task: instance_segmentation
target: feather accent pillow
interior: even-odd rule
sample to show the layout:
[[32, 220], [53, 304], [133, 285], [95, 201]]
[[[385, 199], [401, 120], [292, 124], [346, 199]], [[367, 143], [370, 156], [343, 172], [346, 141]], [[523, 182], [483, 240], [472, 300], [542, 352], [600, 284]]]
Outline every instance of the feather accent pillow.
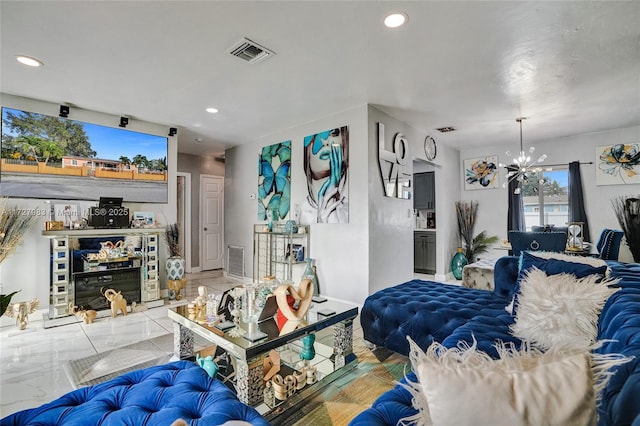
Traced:
[[448, 349], [435, 342], [424, 352], [409, 337], [410, 357], [418, 382], [408, 382], [404, 387], [413, 395], [413, 406], [418, 410], [419, 414], [401, 420], [399, 424], [424, 426], [495, 425], [523, 426], [528, 425], [552, 425], [575, 426], [595, 425], [597, 421], [596, 406], [599, 395], [610, 377], [608, 371], [611, 367], [630, 361], [622, 355], [600, 355], [591, 353], [588, 349], [568, 352], [554, 351], [544, 352], [526, 345], [518, 351], [510, 344], [497, 344], [499, 359], [493, 359], [485, 353], [477, 350], [475, 339], [471, 346], [462, 344], [458, 347]]
[[596, 341], [598, 319], [601, 311], [608, 298], [619, 288], [610, 287], [619, 280], [603, 279], [601, 275], [589, 275], [580, 279], [571, 274], [548, 275], [535, 267], [530, 269], [521, 283], [518, 298], [518, 307], [515, 317], [515, 322], [511, 326], [511, 331], [514, 336], [538, 346], [542, 349], [559, 348], [583, 348], [591, 346]]
[[504, 309], [509, 313], [513, 315], [517, 310], [518, 300], [521, 283], [525, 278], [528, 272], [534, 267], [544, 271], [548, 275], [552, 275], [564, 273], [570, 273], [580, 278], [590, 275], [596, 274], [601, 278], [608, 274], [608, 267], [605, 261], [601, 259], [577, 256], [572, 256], [560, 253], [548, 252], [536, 252], [535, 254], [525, 251], [521, 253], [519, 260], [519, 272], [516, 285], [514, 289], [514, 294], [510, 304]]

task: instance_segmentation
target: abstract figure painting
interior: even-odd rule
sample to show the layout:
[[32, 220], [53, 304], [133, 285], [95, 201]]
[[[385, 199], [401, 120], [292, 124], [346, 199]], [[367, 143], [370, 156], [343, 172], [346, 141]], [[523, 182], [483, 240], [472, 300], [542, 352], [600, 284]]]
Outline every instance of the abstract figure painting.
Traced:
[[607, 185], [636, 184], [640, 184], [640, 143], [632, 143], [630, 144], [618, 144], [606, 146], [596, 147], [596, 185]]
[[270, 220], [277, 221], [285, 218], [290, 210], [290, 201], [291, 179], [290, 171], [291, 157], [291, 141], [287, 141], [264, 147], [259, 157], [258, 198], [258, 220]]
[[494, 155], [480, 158], [476, 158], [464, 160], [464, 168], [465, 190], [483, 189], [498, 188], [498, 157]]
[[347, 180], [348, 164], [348, 151], [349, 137], [348, 126], [344, 126], [305, 137], [304, 142], [304, 169], [307, 180], [308, 195], [302, 205], [301, 224], [322, 223], [348, 223], [348, 184]]

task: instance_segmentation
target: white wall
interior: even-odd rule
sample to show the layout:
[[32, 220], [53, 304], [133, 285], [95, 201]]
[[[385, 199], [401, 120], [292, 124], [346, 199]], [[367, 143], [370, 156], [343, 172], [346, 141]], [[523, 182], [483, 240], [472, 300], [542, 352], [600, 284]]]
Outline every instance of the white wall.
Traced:
[[303, 137], [345, 125], [349, 125], [349, 169], [348, 173], [349, 199], [349, 224], [313, 224], [311, 228], [310, 245], [310, 257], [316, 259], [320, 289], [323, 294], [349, 301], [361, 303], [367, 295], [368, 269], [368, 255], [367, 150], [367, 130], [366, 121], [367, 107], [363, 105], [285, 130], [233, 148], [226, 151], [225, 174], [225, 246], [236, 245], [245, 247], [245, 276], [253, 278], [253, 224], [257, 223], [257, 199], [250, 199], [250, 194], [256, 194], [258, 182], [258, 157], [262, 147], [289, 140], [292, 144], [291, 179], [291, 205], [302, 202], [307, 193], [306, 180], [303, 169]]
[[[414, 258], [413, 253], [413, 235], [415, 220], [413, 213], [413, 200], [385, 196], [383, 184], [378, 159], [379, 151], [377, 122], [383, 123], [385, 132], [385, 148], [393, 152], [393, 138], [398, 133], [404, 134], [409, 143], [409, 160], [414, 152], [415, 139], [414, 130], [407, 125], [372, 106], [368, 106], [368, 172], [369, 176], [368, 193], [369, 223], [368, 227], [369, 239], [369, 283], [368, 290], [369, 294], [411, 279], [413, 275]], [[412, 160], [408, 164], [412, 166]]]
[[[0, 264], [0, 282], [4, 287], [3, 291], [7, 293], [17, 290], [21, 290], [14, 300], [28, 300], [39, 297], [41, 308], [49, 308], [49, 251], [50, 241], [41, 234], [48, 216], [42, 216], [36, 226], [25, 235], [24, 244], [10, 257]], [[168, 156], [167, 160], [169, 171], [168, 204], [124, 203], [133, 211], [152, 211], [156, 213], [156, 220], [164, 224], [176, 222], [176, 199], [177, 139], [169, 136]], [[0, 94], [0, 105], [22, 110], [57, 116], [59, 111], [59, 104], [51, 103], [4, 94]], [[70, 119], [113, 127], [117, 127], [120, 117], [71, 107]], [[127, 129], [140, 132], [165, 136], [169, 127], [131, 119]], [[14, 198], [8, 204], [27, 209], [49, 208], [44, 200]], [[79, 202], [81, 208], [97, 204], [92, 201]], [[166, 250], [160, 250], [162, 266], [166, 255]], [[3, 316], [0, 324], [5, 325], [12, 322]], [[164, 275], [164, 268], [160, 268], [162, 278]]]
[[[640, 195], [640, 185], [617, 185], [597, 186], [595, 180], [596, 160], [595, 147], [623, 143], [637, 143], [640, 139], [640, 126], [568, 137], [557, 140], [551, 140], [536, 142], [527, 142], [525, 133], [525, 150], [531, 145], [536, 146], [536, 156], [545, 153], [549, 156], [544, 163], [551, 164], [568, 163], [572, 161], [594, 162], [594, 165], [581, 165], [581, 171], [586, 211], [589, 221], [592, 241], [596, 241], [603, 228], [621, 229], [611, 208], [611, 199], [620, 195]], [[507, 230], [507, 190], [501, 186], [497, 189], [464, 191], [464, 181], [460, 180], [461, 200], [479, 200], [479, 208], [476, 229], [476, 233], [486, 229], [490, 235], [497, 235], [501, 238], [506, 238]], [[459, 165], [461, 171], [464, 159], [498, 154], [499, 161], [507, 163], [510, 159], [504, 154], [508, 150], [512, 152], [519, 150], [519, 140], [515, 131], [513, 144], [482, 148], [466, 149], [461, 151]], [[620, 255], [620, 260], [631, 260], [628, 256], [628, 248], [624, 247]], [[504, 173], [502, 173], [500, 184], [504, 181]]]

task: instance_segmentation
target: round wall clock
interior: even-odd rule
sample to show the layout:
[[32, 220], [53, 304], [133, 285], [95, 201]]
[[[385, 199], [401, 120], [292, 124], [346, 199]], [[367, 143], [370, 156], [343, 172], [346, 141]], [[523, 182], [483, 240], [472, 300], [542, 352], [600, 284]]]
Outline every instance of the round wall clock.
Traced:
[[424, 141], [424, 148], [427, 160], [433, 160], [436, 158], [437, 152], [437, 148], [436, 141], [431, 136], [427, 135]]

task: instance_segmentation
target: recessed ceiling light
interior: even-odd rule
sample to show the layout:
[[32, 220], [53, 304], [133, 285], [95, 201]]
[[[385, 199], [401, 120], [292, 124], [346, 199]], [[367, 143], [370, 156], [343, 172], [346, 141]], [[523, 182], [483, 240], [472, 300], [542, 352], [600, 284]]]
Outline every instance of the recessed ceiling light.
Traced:
[[219, 112], [220, 111], [216, 108], [210, 107], [205, 110], [208, 112], [214, 114]]
[[202, 138], [195, 138], [195, 142], [198, 143], [203, 143], [204, 141], [204, 139]]
[[385, 26], [389, 28], [396, 28], [401, 26], [407, 22], [408, 17], [405, 13], [399, 12], [395, 12], [390, 14], [385, 17], [384, 22]]
[[32, 57], [21, 55], [17, 55], [16, 57], [17, 61], [25, 65], [33, 67], [39, 67], [43, 66], [43, 65], [42, 61]]

